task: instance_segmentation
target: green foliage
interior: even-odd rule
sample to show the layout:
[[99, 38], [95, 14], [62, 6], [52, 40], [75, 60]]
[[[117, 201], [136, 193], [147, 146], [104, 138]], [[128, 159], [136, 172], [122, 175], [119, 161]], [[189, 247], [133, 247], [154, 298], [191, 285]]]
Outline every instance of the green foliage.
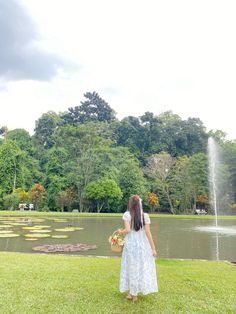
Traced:
[[25, 191], [21, 188], [17, 188], [10, 194], [6, 195], [3, 197], [4, 205], [5, 209], [14, 210], [18, 209], [20, 203], [27, 203], [30, 201], [31, 197], [30, 193]]
[[24, 129], [16, 129], [8, 131], [7, 135], [7, 139], [12, 141], [13, 142], [23, 151], [31, 156], [34, 154], [34, 150], [32, 139], [29, 133]]
[[75, 126], [79, 124], [79, 123], [83, 123], [93, 121], [106, 122], [110, 122], [114, 120], [115, 118], [115, 113], [113, 109], [99, 96], [97, 92], [88, 92], [83, 95], [87, 99], [83, 102], [81, 102], [81, 105], [73, 108], [69, 108], [67, 112], [62, 116], [63, 119], [65, 124], [69, 124]]
[[8, 210], [14, 210], [18, 209], [18, 206], [20, 202], [20, 198], [19, 194], [12, 192], [13, 193], [4, 196], [3, 199], [3, 204], [5, 209]]
[[160, 199], [160, 203], [162, 203], [163, 199], [163, 198], [167, 200], [171, 213], [174, 214], [175, 212], [175, 207], [172, 200], [171, 195], [171, 177], [174, 167], [176, 160], [169, 154], [165, 152], [163, 152], [159, 154], [155, 154], [149, 157], [148, 157], [146, 166], [144, 169], [145, 174], [150, 178], [151, 178], [153, 182], [156, 189], [159, 190]]
[[37, 183], [33, 185], [30, 192], [31, 192], [31, 197], [32, 203], [33, 203], [36, 210], [40, 210], [45, 204], [45, 195], [46, 193], [45, 189], [40, 183]]
[[114, 180], [104, 178], [99, 180], [90, 182], [86, 187], [85, 191], [85, 195], [88, 199], [93, 201], [96, 203], [97, 207], [97, 213], [101, 211], [103, 207], [107, 206], [113, 203], [117, 200], [117, 201], [121, 199], [122, 195], [121, 189], [120, 188]]
[[0, 147], [0, 198], [7, 194], [11, 193], [16, 187], [24, 185], [23, 180], [24, 182], [25, 174], [24, 170], [26, 166], [25, 158], [25, 154], [14, 142], [8, 141], [3, 144]]
[[[124, 211], [127, 205], [128, 198], [133, 194], [140, 194], [144, 201], [145, 210], [148, 210], [148, 192], [153, 192], [157, 194], [159, 199], [160, 211], [169, 211], [173, 213], [192, 213], [197, 206], [208, 205], [198, 200], [209, 199], [208, 192], [207, 138], [212, 135], [218, 142], [222, 148], [222, 164], [219, 170], [221, 175], [220, 206], [232, 213], [230, 205], [236, 203], [236, 148], [235, 141], [226, 141], [224, 132], [219, 130], [207, 132], [201, 120], [197, 118], [191, 118], [184, 120], [179, 116], [169, 111], [156, 115], [151, 112], [145, 112], [141, 117], [127, 116], [120, 121], [116, 119], [114, 110], [95, 92], [84, 94], [85, 99], [80, 105], [60, 114], [50, 111], [42, 115], [36, 122], [35, 133], [32, 137], [25, 129], [8, 130], [4, 125], [0, 130], [0, 206], [4, 204], [9, 208], [16, 208], [17, 196], [14, 192], [18, 187], [28, 192], [37, 182], [45, 188], [44, 196], [36, 206], [39, 210], [45, 206], [52, 210], [69, 211], [76, 207], [82, 212], [94, 211], [95, 207], [103, 211]], [[122, 197], [109, 201], [88, 197], [87, 192], [90, 184], [110, 179], [121, 191]], [[167, 168], [167, 161], [171, 162]]]
[[118, 179], [119, 185], [123, 194], [122, 206], [122, 210], [127, 207], [127, 203], [130, 196], [135, 194], [139, 194], [144, 200], [147, 194], [148, 188], [147, 183], [144, 177], [142, 169], [140, 168], [138, 164], [134, 159], [130, 159], [123, 162], [120, 166], [120, 170]]
[[45, 183], [46, 191], [46, 196], [48, 203], [49, 207], [52, 209], [56, 209], [57, 201], [58, 194], [65, 188], [65, 178], [57, 175], [48, 175]]
[[51, 147], [55, 144], [54, 133], [57, 128], [62, 122], [62, 121], [59, 115], [52, 111], [48, 111], [50, 112], [45, 113], [36, 121], [35, 132], [35, 133], [33, 138], [37, 147], [38, 145], [40, 149], [44, 149], [43, 148], [47, 149]]

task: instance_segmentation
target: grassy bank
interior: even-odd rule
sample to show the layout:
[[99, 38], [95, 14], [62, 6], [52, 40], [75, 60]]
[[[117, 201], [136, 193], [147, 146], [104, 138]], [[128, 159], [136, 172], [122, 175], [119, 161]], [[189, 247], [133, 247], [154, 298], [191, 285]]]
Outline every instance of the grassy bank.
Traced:
[[[120, 217], [124, 214], [120, 213], [89, 213], [83, 212], [85, 213], [65, 212], [49, 212], [27, 211], [13, 211], [1, 210], [0, 212], [0, 216], [40, 216], [47, 217], [45, 216], [52, 217], [105, 217]], [[174, 218], [181, 219], [185, 218], [194, 219], [198, 218], [205, 219], [214, 219], [215, 217], [211, 215], [175, 215], [167, 214], [149, 213], [150, 217], [153, 218]], [[236, 215], [234, 216], [218, 216], [219, 219], [236, 219]]]
[[0, 253], [0, 271], [1, 275], [0, 286], [0, 313], [8, 314], [13, 313], [39, 313], [58, 313], [109, 313], [160, 313], [164, 314], [177, 313], [236, 313], [235, 297], [236, 293], [236, 267], [226, 262], [198, 261], [157, 260], [158, 279], [160, 291], [156, 294], [140, 297], [137, 303], [133, 303], [125, 299], [125, 294], [120, 294], [118, 290], [119, 280], [120, 258], [97, 258], [38, 254]]

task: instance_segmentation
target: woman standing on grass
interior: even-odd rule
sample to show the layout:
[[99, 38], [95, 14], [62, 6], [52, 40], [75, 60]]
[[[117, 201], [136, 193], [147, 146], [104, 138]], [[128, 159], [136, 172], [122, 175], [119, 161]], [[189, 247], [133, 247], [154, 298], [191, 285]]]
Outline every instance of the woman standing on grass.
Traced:
[[147, 294], [159, 291], [158, 290], [156, 274], [155, 258], [157, 254], [150, 229], [150, 219], [148, 214], [143, 212], [141, 198], [137, 194], [129, 198], [128, 209], [123, 216], [125, 229], [119, 229], [119, 233], [126, 234], [124, 247], [122, 255], [120, 279], [120, 292], [128, 291], [127, 299], [136, 301], [138, 293]]

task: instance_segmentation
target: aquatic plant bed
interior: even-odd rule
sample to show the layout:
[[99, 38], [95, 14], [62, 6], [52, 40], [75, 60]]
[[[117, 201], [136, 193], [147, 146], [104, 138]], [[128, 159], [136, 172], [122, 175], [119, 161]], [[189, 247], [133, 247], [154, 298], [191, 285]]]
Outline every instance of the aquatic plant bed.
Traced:
[[92, 249], [96, 249], [98, 247], [95, 245], [91, 245], [82, 243], [79, 243], [75, 244], [58, 244], [50, 245], [50, 244], [33, 247], [32, 249], [35, 251], [43, 252], [47, 253], [54, 252], [70, 252], [87, 251]]
[[229, 263], [224, 262], [181, 260], [157, 260], [157, 265], [160, 293], [140, 297], [137, 303], [128, 302], [125, 298], [126, 294], [120, 294], [118, 290], [119, 282], [120, 258], [100, 258], [56, 255], [12, 253], [0, 253], [0, 271], [1, 275], [0, 288], [0, 313], [8, 314], [13, 313], [30, 314], [99, 313], [149, 313], [153, 314], [192, 313], [236, 313], [235, 297], [236, 293], [236, 267]]

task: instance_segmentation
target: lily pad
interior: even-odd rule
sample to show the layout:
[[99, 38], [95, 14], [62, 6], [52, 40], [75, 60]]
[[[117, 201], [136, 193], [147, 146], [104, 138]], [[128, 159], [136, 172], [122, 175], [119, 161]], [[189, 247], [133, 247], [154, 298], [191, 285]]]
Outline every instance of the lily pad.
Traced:
[[13, 233], [13, 231], [11, 230], [0, 230], [0, 234], [6, 234]]
[[72, 227], [76, 230], [84, 230], [84, 228], [80, 227]]
[[40, 229], [34, 226], [28, 226], [26, 227], [22, 227], [22, 229], [27, 230], [38, 230]]
[[51, 230], [41, 229], [41, 230], [37, 228], [38, 229], [30, 230], [31, 233], [48, 233], [53, 232]]
[[37, 238], [25, 238], [26, 241], [37, 241], [39, 239]]
[[77, 230], [75, 228], [67, 227], [69, 228], [65, 228], [55, 229], [55, 231], [62, 232], [71, 232]]
[[32, 227], [37, 228], [41, 228], [39, 229], [44, 228], [51, 228], [51, 226], [49, 225], [35, 225]]
[[33, 233], [29, 234], [25, 234], [25, 237], [32, 238], [46, 238], [52, 236], [49, 234], [45, 234], [39, 233], [31, 234]]
[[13, 226], [11, 225], [0, 225], [0, 228], [11, 228]]
[[66, 238], [70, 237], [67, 235], [53, 235], [50, 237], [60, 239]]
[[96, 249], [98, 247], [95, 245], [93, 245], [81, 243], [76, 243], [78, 244], [61, 244], [49, 245], [45, 245], [33, 247], [33, 250], [43, 252], [49, 252], [47, 253], [54, 252], [70, 252], [83, 251], [87, 251], [92, 249]]
[[46, 220], [44, 219], [36, 218], [32, 218], [32, 222], [43, 222]]
[[0, 238], [6, 238], [10, 237], [8, 238], [12, 237], [16, 237], [21, 236], [19, 234], [9, 233], [5, 234], [7, 233], [3, 234], [0, 234]]
[[[18, 222], [20, 223], [16, 222], [11, 222], [10, 224], [13, 226], [27, 226], [27, 223], [22, 223]], [[8, 223], [9, 223], [9, 222], [8, 221]]]

